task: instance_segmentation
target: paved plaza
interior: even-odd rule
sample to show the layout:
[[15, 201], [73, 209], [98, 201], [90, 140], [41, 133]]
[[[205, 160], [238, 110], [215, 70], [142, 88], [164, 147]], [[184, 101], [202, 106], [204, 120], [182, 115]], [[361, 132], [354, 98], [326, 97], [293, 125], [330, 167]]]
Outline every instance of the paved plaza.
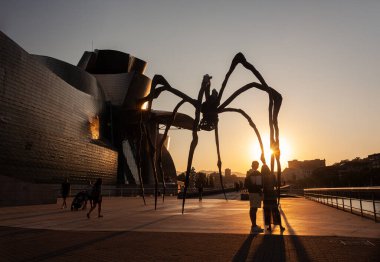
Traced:
[[[286, 228], [282, 235], [277, 226], [274, 231], [256, 235], [249, 235], [250, 223], [248, 213], [249, 205], [248, 201], [240, 201], [238, 193], [230, 193], [228, 202], [219, 197], [204, 198], [201, 203], [196, 199], [186, 199], [185, 214], [181, 213], [181, 201], [174, 197], [166, 197], [165, 203], [159, 202], [157, 210], [154, 210], [154, 199], [149, 196], [145, 207], [141, 198], [119, 197], [105, 197], [103, 203], [103, 218], [97, 218], [96, 212], [92, 213], [91, 219], [87, 219], [85, 211], [72, 212], [67, 209], [60, 209], [61, 199], [57, 204], [49, 205], [6, 207], [0, 208], [0, 261], [90, 261], [166, 261], [326, 261], [376, 261], [380, 256], [380, 223], [301, 198], [284, 198], [280, 201], [283, 224]], [[262, 209], [258, 213], [258, 224], [263, 225]]]

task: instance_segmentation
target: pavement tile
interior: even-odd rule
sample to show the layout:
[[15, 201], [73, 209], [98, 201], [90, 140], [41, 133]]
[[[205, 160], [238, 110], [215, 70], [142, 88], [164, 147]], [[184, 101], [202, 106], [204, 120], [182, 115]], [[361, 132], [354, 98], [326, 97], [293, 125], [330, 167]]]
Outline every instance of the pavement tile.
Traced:
[[[287, 229], [283, 234], [277, 228], [271, 233], [267, 232], [257, 235], [249, 235], [250, 223], [248, 213], [248, 205], [247, 201], [212, 199], [206, 198], [201, 202], [191, 199], [187, 200], [185, 214], [181, 214], [181, 201], [170, 197], [154, 211], [153, 198], [148, 198], [148, 205], [144, 207], [141, 198], [104, 198], [103, 212], [104, 218], [98, 219], [95, 212], [90, 220], [85, 217], [86, 211], [73, 212], [59, 209], [59, 205], [48, 205], [0, 208], [0, 261], [379, 261], [380, 253], [380, 224], [367, 219], [304, 199], [283, 199], [281, 203], [283, 223]], [[258, 224], [262, 224], [262, 209], [258, 213]], [[238, 198], [230, 193], [229, 197]]]

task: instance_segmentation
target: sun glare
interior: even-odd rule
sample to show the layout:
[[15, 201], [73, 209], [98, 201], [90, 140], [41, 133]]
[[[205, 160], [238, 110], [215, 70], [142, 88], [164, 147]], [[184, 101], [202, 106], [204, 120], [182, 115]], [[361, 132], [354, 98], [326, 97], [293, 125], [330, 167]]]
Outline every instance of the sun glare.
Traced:
[[149, 103], [147, 100], [146, 103], [145, 101], [141, 107], [141, 110], [147, 110], [148, 108]]
[[[282, 169], [286, 168], [291, 154], [291, 150], [290, 146], [287, 141], [286, 138], [281, 137], [280, 140], [280, 145], [281, 157], [280, 157]], [[263, 136], [262, 138], [264, 149], [264, 155], [267, 163], [269, 164], [272, 151], [270, 148], [270, 143], [269, 136]], [[257, 140], [252, 143], [251, 150], [251, 154], [252, 160], [257, 160], [260, 162], [261, 151], [260, 146]]]

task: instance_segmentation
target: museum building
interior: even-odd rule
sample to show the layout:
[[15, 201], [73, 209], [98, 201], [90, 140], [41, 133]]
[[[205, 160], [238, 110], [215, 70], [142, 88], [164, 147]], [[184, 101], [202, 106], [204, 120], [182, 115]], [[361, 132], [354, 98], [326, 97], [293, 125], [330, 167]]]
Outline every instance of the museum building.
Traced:
[[[105, 184], [111, 185], [122, 184], [138, 185], [138, 159], [140, 159], [143, 184], [154, 184], [152, 168], [149, 159], [148, 135], [157, 143], [161, 137], [158, 131], [159, 125], [165, 125], [169, 120], [171, 113], [159, 111], [145, 112], [138, 101], [149, 93], [151, 86], [151, 79], [144, 75], [147, 62], [122, 52], [111, 50], [96, 50], [84, 53], [77, 66], [49, 57], [29, 54], [0, 31], [0, 173], [3, 183], [7, 178], [34, 184], [58, 184], [67, 178], [74, 184], [85, 184], [98, 178], [102, 178]], [[163, 149], [163, 167], [166, 179], [175, 181], [176, 173], [174, 163], [165, 145]], [[141, 121], [145, 121], [149, 134], [142, 132]], [[185, 127], [178, 122], [173, 124], [179, 127]], [[143, 137], [141, 144], [138, 140]]]

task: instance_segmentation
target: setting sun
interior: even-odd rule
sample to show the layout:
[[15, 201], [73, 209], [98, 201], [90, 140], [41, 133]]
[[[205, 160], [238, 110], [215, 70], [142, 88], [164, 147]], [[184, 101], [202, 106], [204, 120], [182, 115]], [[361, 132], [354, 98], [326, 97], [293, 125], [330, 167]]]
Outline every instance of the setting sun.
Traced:
[[[291, 150], [290, 146], [287, 141], [286, 138], [281, 137], [280, 140], [281, 161], [281, 165], [282, 169], [286, 168], [290, 159], [291, 155]], [[266, 161], [269, 165], [272, 151], [270, 148], [270, 140], [268, 135], [264, 135], [262, 138], [263, 143], [264, 147], [264, 153]], [[259, 160], [261, 155], [261, 151], [260, 146], [257, 140], [252, 143], [251, 150], [251, 156], [253, 160]]]

